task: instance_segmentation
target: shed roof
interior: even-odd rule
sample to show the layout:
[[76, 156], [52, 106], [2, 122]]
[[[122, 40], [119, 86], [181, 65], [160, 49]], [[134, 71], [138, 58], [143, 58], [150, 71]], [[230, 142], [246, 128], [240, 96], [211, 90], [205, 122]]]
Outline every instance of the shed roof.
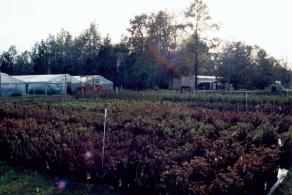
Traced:
[[198, 76], [198, 79], [200, 83], [204, 83], [202, 82], [209, 83], [216, 82], [217, 80], [215, 76]]
[[[198, 75], [198, 79], [199, 83], [201, 83], [208, 82], [206, 83], [211, 82], [216, 82], [217, 80], [216, 76], [208, 76]], [[195, 75], [191, 76], [194, 78], [195, 78]]]
[[217, 76], [208, 76], [198, 75], [198, 78], [205, 79], [214, 79], [215, 81], [216, 77]]

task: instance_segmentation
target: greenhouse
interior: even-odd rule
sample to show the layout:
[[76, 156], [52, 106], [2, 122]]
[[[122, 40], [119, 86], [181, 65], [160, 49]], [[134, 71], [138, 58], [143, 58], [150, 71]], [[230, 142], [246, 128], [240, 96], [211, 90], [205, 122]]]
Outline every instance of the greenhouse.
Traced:
[[108, 89], [113, 89], [113, 82], [109, 80], [102, 76], [98, 75], [92, 75], [88, 76], [74, 76], [74, 78], [78, 80], [82, 83], [89, 84], [99, 84], [103, 86]]
[[13, 78], [20, 80], [24, 82], [26, 87], [26, 93], [29, 94], [49, 94], [47, 95], [56, 94], [70, 94], [73, 92], [78, 90], [80, 86], [80, 81], [72, 77], [71, 75], [67, 74], [57, 74], [55, 75], [31, 75], [17, 76], [13, 76]]
[[14, 78], [4, 73], [0, 73], [0, 96], [8, 97], [9, 96], [17, 96], [24, 95], [26, 91], [25, 83], [22, 81]]

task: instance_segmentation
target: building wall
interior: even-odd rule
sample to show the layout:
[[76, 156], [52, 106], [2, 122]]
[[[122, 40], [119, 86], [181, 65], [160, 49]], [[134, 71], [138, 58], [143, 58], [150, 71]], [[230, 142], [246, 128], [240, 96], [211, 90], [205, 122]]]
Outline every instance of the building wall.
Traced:
[[[195, 87], [195, 77], [193, 76], [186, 76], [188, 77], [175, 78], [171, 81], [173, 82], [169, 82], [170, 84], [170, 88], [176, 90], [183, 88], [181, 87], [186, 87], [192, 89], [196, 88]], [[203, 83], [208, 83], [208, 89], [216, 90], [217, 82], [215, 79], [213, 79], [202, 77], [204, 78], [198, 78], [198, 84]]]
[[175, 90], [177, 90], [181, 89], [181, 79], [175, 78], [174, 78], [171, 84], [172, 84], [171, 88]]

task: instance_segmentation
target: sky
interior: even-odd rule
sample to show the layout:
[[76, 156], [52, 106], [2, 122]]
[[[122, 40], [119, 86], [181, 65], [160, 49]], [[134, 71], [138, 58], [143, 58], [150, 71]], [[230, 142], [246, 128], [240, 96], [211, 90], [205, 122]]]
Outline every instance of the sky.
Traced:
[[[126, 29], [129, 27], [129, 20], [142, 13], [146, 13], [155, 12], [161, 10], [167, 10], [177, 15], [182, 14], [191, 2], [191, 0], [88, 0], [0, 0], [0, 52], [8, 49], [11, 45], [15, 45], [18, 51], [30, 50], [36, 41], [47, 38], [49, 34], [55, 35], [63, 28], [76, 36], [86, 29], [91, 22], [95, 22], [99, 25], [99, 30], [103, 36], [109, 34], [115, 44], [121, 39], [121, 35], [127, 33]], [[242, 41], [248, 44], [257, 45], [265, 49], [270, 55], [287, 60], [292, 64], [292, 0], [205, 0], [209, 8], [209, 12], [214, 22], [218, 23], [221, 27], [219, 31], [213, 35], [225, 40], [236, 41]]]

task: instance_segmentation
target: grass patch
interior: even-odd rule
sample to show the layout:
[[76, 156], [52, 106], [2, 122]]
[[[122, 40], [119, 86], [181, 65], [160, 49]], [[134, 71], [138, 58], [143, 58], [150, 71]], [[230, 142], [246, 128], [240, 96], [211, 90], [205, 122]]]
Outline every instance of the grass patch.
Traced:
[[[100, 186], [94, 184], [77, 181], [62, 177], [56, 177], [48, 175], [44, 173], [33, 170], [20, 167], [15, 167], [6, 163], [7, 162], [0, 161], [0, 194], [39, 194], [43, 195], [52, 194], [62, 194], [67, 195], [76, 194], [119, 194], [112, 189], [108, 186]], [[60, 185], [58, 184], [61, 182], [65, 182]], [[59, 187], [63, 187], [63, 189], [59, 189]], [[67, 184], [64, 186], [62, 184]]]

